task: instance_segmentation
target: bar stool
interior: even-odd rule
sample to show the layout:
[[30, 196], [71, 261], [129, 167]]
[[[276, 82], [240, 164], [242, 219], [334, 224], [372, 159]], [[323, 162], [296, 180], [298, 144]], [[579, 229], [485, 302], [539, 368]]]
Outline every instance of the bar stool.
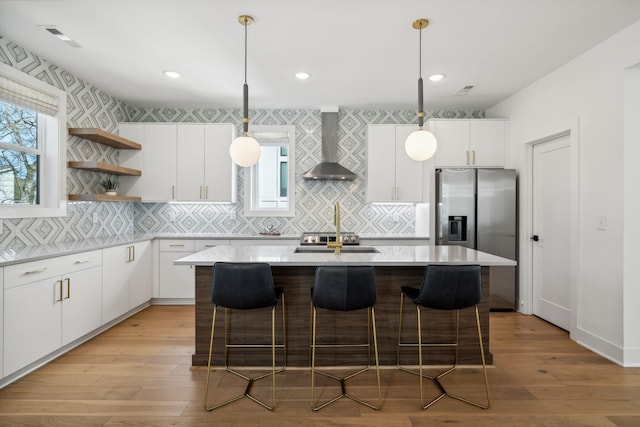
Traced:
[[[269, 265], [265, 263], [230, 263], [216, 262], [213, 267], [213, 274], [211, 292], [211, 300], [213, 304], [213, 310], [205, 392], [204, 406], [207, 411], [213, 410], [242, 398], [247, 397], [270, 411], [275, 407], [276, 399], [275, 377], [277, 373], [284, 371], [286, 367], [286, 326], [284, 297], [283, 288], [274, 288], [272, 273]], [[244, 393], [221, 403], [209, 406], [208, 398], [216, 316], [218, 307], [225, 308], [225, 330], [224, 361], [225, 371], [240, 377], [248, 382]], [[229, 310], [248, 310], [257, 309], [271, 307], [271, 344], [229, 344]], [[271, 348], [271, 355], [272, 363], [270, 372], [256, 377], [249, 377], [228, 366], [228, 352], [229, 348]], [[268, 376], [272, 376], [272, 401], [270, 406], [249, 393], [254, 382]], [[276, 344], [275, 330], [276, 304], [282, 299], [282, 317], [283, 333], [282, 344]], [[283, 366], [276, 371], [276, 348], [282, 348], [284, 356]]]
[[[311, 291], [311, 409], [317, 411], [345, 396], [354, 401], [376, 410], [381, 407], [381, 396], [377, 336], [374, 305], [376, 301], [376, 290], [375, 269], [371, 266], [321, 266], [316, 269], [314, 286]], [[334, 311], [353, 311], [367, 308], [367, 343], [344, 344], [336, 342], [329, 344], [317, 344], [317, 317], [318, 309], [324, 309]], [[366, 347], [368, 356], [368, 362], [367, 366], [344, 377], [339, 377], [330, 373], [316, 370], [316, 349], [321, 348], [335, 348], [337, 347]], [[372, 404], [355, 397], [347, 392], [345, 381], [371, 369], [371, 333], [373, 333], [373, 344], [375, 359], [378, 399], [378, 405]], [[315, 377], [317, 373], [340, 382], [341, 394], [315, 407]]]
[[[403, 286], [401, 295], [397, 355], [397, 365], [399, 369], [419, 376], [420, 392], [420, 402], [425, 410], [444, 397], [448, 396], [469, 404], [485, 409], [490, 407], [488, 383], [481, 329], [477, 305], [480, 301], [482, 296], [481, 269], [480, 265], [430, 265], [426, 267], [420, 290], [407, 286]], [[474, 402], [448, 392], [441, 383], [440, 379], [455, 370], [458, 364], [459, 313], [461, 309], [474, 307], [484, 380], [484, 385], [486, 396], [486, 404]], [[455, 342], [441, 343], [422, 343], [421, 311], [422, 307], [440, 310], [456, 310], [456, 333]], [[454, 365], [434, 377], [423, 374], [423, 347], [455, 347], [455, 358]], [[417, 343], [401, 342], [403, 309], [403, 304], [405, 296], [417, 306]], [[419, 372], [400, 366], [400, 349], [407, 346], [418, 347]], [[429, 402], [425, 404], [423, 397], [423, 377], [432, 380], [440, 391], [440, 395]]]

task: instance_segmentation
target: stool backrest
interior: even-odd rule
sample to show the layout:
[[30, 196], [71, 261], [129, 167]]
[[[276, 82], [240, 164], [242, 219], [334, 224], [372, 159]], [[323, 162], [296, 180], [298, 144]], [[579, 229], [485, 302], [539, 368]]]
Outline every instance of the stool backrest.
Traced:
[[265, 263], [230, 263], [218, 262], [214, 264], [211, 291], [211, 300], [213, 304], [232, 309], [251, 309], [268, 307], [274, 305], [277, 301], [270, 265]]
[[415, 302], [425, 307], [444, 310], [454, 310], [474, 306], [480, 302], [482, 295], [481, 266], [477, 265], [430, 265], [426, 267], [421, 287], [417, 298]]
[[376, 301], [376, 287], [375, 270], [373, 266], [320, 266], [316, 269], [314, 286], [312, 292], [312, 302], [316, 307], [334, 310], [346, 311], [372, 307]]

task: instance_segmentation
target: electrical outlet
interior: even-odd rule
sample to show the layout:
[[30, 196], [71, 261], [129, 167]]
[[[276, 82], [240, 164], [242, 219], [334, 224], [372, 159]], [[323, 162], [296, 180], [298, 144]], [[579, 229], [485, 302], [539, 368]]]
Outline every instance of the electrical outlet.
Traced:
[[97, 224], [99, 220], [99, 216], [97, 212], [94, 212], [92, 215], [92, 222], [93, 224]]
[[392, 216], [392, 221], [394, 222], [398, 222], [399, 220], [399, 214], [397, 213], [393, 213]]
[[176, 220], [176, 212], [174, 211], [170, 211], [169, 214], [169, 221], [171, 222], [175, 222]]
[[599, 230], [606, 230], [607, 228], [607, 217], [603, 215], [601, 215], [596, 217], [596, 229]]
[[236, 220], [236, 211], [234, 210], [230, 210], [229, 213], [229, 219], [234, 220]]

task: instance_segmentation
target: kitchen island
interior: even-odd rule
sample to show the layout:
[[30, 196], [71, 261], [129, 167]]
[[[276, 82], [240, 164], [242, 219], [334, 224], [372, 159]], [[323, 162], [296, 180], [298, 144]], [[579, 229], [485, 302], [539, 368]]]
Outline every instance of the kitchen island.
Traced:
[[[492, 363], [489, 341], [489, 305], [490, 267], [495, 266], [514, 266], [517, 262], [459, 246], [412, 246], [344, 247], [339, 256], [323, 247], [267, 246], [219, 246], [176, 260], [175, 264], [196, 266], [196, 314], [195, 353], [192, 358], [192, 365], [206, 365], [209, 345], [211, 318], [213, 307], [210, 301], [210, 289], [214, 262], [265, 262], [271, 265], [275, 284], [284, 288], [287, 320], [288, 366], [309, 366], [310, 290], [313, 284], [316, 267], [322, 265], [372, 265], [376, 267], [377, 294], [376, 315], [380, 361], [381, 365], [395, 365], [400, 291], [402, 285], [420, 286], [425, 266], [431, 264], [478, 264], [482, 266], [483, 298], [479, 306], [484, 344], [488, 363]], [[366, 323], [363, 312], [330, 312], [320, 311], [319, 316], [319, 335], [340, 340], [358, 340], [366, 342]], [[268, 309], [249, 311], [230, 318], [231, 337], [243, 342], [255, 341], [256, 336], [268, 343], [270, 331]], [[461, 364], [480, 364], [473, 311], [466, 310], [461, 313], [461, 325], [459, 356]], [[456, 321], [453, 313], [428, 310], [423, 314], [424, 336], [426, 340], [443, 340], [453, 336]], [[233, 365], [271, 365], [269, 352], [244, 350], [229, 355]], [[349, 363], [358, 364], [367, 359], [361, 354], [346, 351], [320, 355], [319, 364], [328, 365]], [[415, 310], [408, 304], [403, 321], [403, 340], [416, 338]], [[426, 364], [439, 364], [452, 363], [452, 349], [440, 349], [429, 350], [425, 358]], [[219, 339], [214, 344], [214, 365], [222, 365], [223, 340]], [[217, 336], [221, 338], [224, 330], [223, 316], [219, 316], [216, 325]], [[407, 354], [402, 363], [416, 363], [417, 357]], [[276, 330], [280, 338], [282, 329], [279, 323]]]

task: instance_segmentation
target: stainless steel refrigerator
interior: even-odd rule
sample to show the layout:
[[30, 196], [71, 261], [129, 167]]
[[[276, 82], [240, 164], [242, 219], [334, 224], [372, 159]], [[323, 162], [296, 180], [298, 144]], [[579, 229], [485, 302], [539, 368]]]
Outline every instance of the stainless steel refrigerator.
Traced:
[[[517, 179], [515, 170], [509, 169], [436, 169], [436, 245], [461, 245], [517, 261]], [[512, 310], [517, 308], [517, 267], [490, 267], [490, 308], [494, 310]]]

